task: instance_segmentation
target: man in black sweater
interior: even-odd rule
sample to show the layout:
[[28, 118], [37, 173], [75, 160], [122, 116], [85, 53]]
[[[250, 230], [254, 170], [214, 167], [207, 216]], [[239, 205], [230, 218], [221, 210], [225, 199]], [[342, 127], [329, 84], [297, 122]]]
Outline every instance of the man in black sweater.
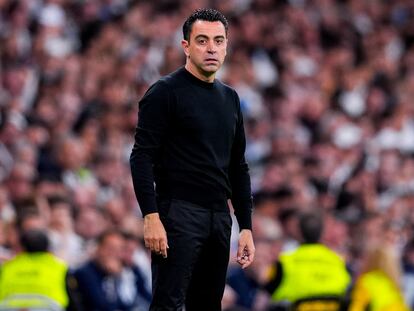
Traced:
[[220, 311], [229, 256], [231, 227], [232, 223], [228, 203], [231, 199], [240, 229], [237, 257], [238, 263], [245, 269], [253, 260], [255, 250], [251, 230], [251, 220], [252, 202], [248, 167], [244, 157], [245, 137], [239, 99], [234, 90], [214, 78], [226, 55], [228, 22], [220, 12], [212, 9], [201, 9], [194, 12], [184, 23], [182, 45], [186, 58], [185, 66], [161, 79], [151, 86], [139, 103], [139, 119], [135, 136], [135, 141], [130, 160], [134, 187], [144, 219], [144, 243], [152, 252], [153, 299], [150, 310], [181, 310], [185, 303], [186, 311]]

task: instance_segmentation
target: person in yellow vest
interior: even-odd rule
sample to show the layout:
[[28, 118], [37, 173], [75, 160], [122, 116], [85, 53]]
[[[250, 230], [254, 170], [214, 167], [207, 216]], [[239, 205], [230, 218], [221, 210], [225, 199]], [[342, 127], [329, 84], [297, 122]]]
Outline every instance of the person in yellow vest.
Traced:
[[64, 310], [77, 310], [70, 297], [67, 284], [67, 276], [68, 268], [66, 264], [48, 251], [49, 242], [45, 231], [40, 229], [31, 229], [22, 232], [20, 236], [20, 240], [23, 251], [2, 265], [0, 272], [0, 308], [29, 308], [42, 305], [51, 309]]
[[[271, 300], [274, 305], [295, 305], [298, 301], [307, 300], [319, 302], [316, 298], [329, 298], [338, 302], [335, 307], [339, 307], [339, 300], [344, 297], [351, 279], [343, 259], [333, 251], [319, 242], [323, 229], [323, 218], [318, 212], [306, 212], [299, 215], [299, 226], [302, 238], [302, 244], [295, 250], [281, 253], [278, 261], [272, 268], [268, 282], [264, 288], [271, 294]], [[330, 309], [334, 310], [335, 308], [321, 308], [324, 310]], [[309, 304], [309, 311], [313, 309]]]
[[377, 245], [369, 248], [364, 257], [360, 275], [357, 279], [351, 293], [351, 302], [348, 311], [363, 311], [368, 309], [371, 311], [409, 311], [408, 305], [406, 306], [400, 286], [401, 277], [399, 265], [397, 257], [388, 245]]

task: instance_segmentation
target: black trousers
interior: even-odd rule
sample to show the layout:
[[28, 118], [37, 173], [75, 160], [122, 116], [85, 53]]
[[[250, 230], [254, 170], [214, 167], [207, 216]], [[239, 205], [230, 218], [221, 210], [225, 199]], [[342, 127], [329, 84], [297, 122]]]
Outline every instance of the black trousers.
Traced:
[[221, 301], [224, 289], [229, 258], [231, 229], [232, 221], [226, 201], [212, 205], [211, 210], [186, 201], [171, 199], [165, 199], [158, 203], [159, 213], [166, 230], [169, 244], [168, 256], [165, 260], [161, 255], [152, 254], [153, 299], [149, 311], [180, 311], [185, 304], [185, 311], [221, 311]]

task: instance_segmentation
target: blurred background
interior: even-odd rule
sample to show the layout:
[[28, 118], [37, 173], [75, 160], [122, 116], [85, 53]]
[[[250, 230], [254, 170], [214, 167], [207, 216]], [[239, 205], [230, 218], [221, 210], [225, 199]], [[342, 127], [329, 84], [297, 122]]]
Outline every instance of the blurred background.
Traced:
[[376, 241], [390, 245], [399, 259], [405, 300], [412, 307], [414, 299], [414, 0], [383, 1], [377, 0], [154, 0], [150, 1], [106, 0], [0, 0], [0, 255], [2, 262], [19, 252], [18, 231], [22, 228], [42, 228], [48, 231], [52, 251], [75, 270], [96, 255], [97, 237], [109, 228], [120, 229], [135, 241], [132, 258], [143, 274], [146, 287], [150, 289], [149, 253], [142, 246], [142, 220], [133, 190], [129, 168], [129, 162], [140, 97], [154, 81], [184, 64], [185, 59], [180, 45], [183, 22], [192, 11], [201, 7], [214, 7], [223, 12], [230, 22], [228, 57], [217, 77], [235, 88], [240, 96], [248, 143], [246, 154], [250, 166], [255, 204], [254, 225], [257, 253], [255, 264], [236, 282], [244, 286], [231, 285], [231, 277], [238, 273], [232, 258], [223, 306], [228, 309], [264, 310], [269, 299], [259, 287], [266, 280], [268, 267], [274, 263], [281, 251], [294, 248], [298, 243], [297, 216], [300, 211], [315, 209], [323, 213], [325, 220], [323, 243], [343, 256], [353, 275], [357, 275], [364, 249]]

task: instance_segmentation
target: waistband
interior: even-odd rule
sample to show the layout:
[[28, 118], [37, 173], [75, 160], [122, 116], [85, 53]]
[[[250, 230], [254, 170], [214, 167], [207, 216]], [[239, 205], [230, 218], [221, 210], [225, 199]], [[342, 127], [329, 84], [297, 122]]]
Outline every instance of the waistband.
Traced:
[[156, 191], [159, 198], [164, 199], [174, 199], [186, 201], [200, 206], [200, 207], [217, 210], [227, 210], [228, 206], [227, 201], [228, 199], [226, 194], [222, 192], [198, 187], [187, 183], [178, 183], [165, 187], [157, 187]]

